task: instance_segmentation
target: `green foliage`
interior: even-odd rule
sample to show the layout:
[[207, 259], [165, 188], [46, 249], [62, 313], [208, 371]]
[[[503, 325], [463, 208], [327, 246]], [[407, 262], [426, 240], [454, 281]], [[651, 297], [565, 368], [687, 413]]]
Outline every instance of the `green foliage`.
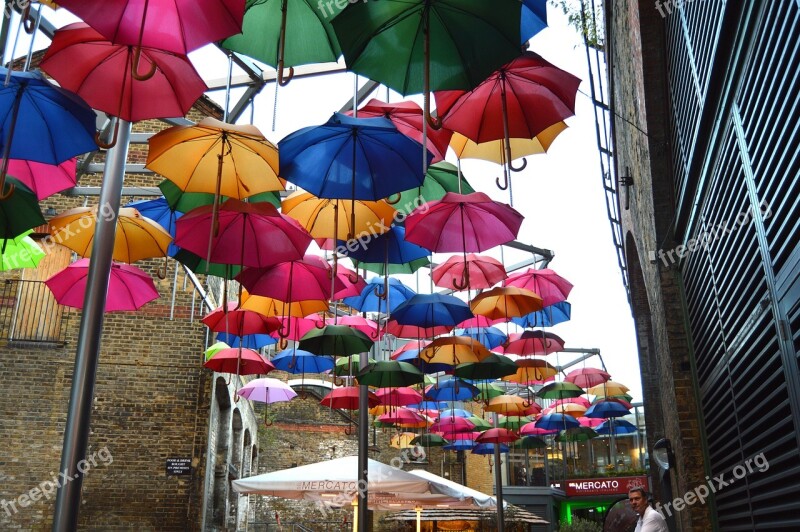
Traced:
[[600, 523], [580, 518], [573, 518], [571, 525], [563, 520], [560, 524], [559, 532], [602, 532], [603, 528]]
[[581, 35], [585, 38], [589, 46], [603, 52], [605, 37], [603, 0], [582, 0], [584, 12], [581, 14], [581, 0], [549, 0], [550, 5], [559, 9], [567, 16], [569, 24]]

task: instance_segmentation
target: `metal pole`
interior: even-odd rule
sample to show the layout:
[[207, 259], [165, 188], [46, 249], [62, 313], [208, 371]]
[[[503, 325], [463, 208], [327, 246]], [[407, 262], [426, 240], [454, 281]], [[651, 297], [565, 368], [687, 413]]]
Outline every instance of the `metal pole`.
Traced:
[[[497, 506], [497, 532], [504, 532], [504, 514], [502, 488], [501, 456], [499, 443], [495, 443], [494, 451], [495, 469], [495, 490]], [[493, 413], [493, 421], [494, 427], [499, 427], [499, 417], [497, 413]]]
[[[368, 510], [368, 445], [369, 447], [368, 389], [368, 385], [359, 385], [359, 411], [358, 415], [359, 419], [358, 438], [358, 513], [358, 532], [364, 532], [369, 531]], [[368, 353], [361, 353], [359, 357], [359, 368], [362, 372], [368, 365]]]
[[110, 217], [98, 216], [81, 320], [73, 376], [70, 400], [62, 451], [60, 471], [74, 479], [58, 487], [52, 530], [56, 532], [69, 532], [77, 529], [81, 495], [82, 477], [76, 466], [85, 459], [88, 443], [93, 395], [100, 348], [105, 305], [109, 279], [111, 270], [117, 219], [132, 124], [121, 119], [116, 145], [108, 151], [101, 191], [99, 213], [114, 213]]

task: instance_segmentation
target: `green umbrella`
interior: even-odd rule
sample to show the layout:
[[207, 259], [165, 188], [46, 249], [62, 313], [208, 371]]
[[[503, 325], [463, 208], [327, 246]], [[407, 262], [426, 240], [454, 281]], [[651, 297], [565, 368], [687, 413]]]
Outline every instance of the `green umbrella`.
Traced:
[[515, 362], [509, 358], [503, 355], [493, 353], [478, 362], [469, 362], [456, 365], [453, 373], [457, 377], [466, 379], [477, 380], [497, 379], [509, 375], [516, 373], [518, 368]]
[[207, 361], [213, 357], [216, 353], [224, 349], [228, 349], [231, 347], [224, 342], [219, 341], [210, 346], [205, 352], [205, 361]]
[[185, 249], [180, 249], [174, 256], [175, 260], [185, 265], [192, 271], [198, 274], [206, 274], [230, 280], [234, 278], [243, 268], [239, 265], [232, 265], [216, 263], [207, 263], [205, 259]]
[[532, 422], [533, 420], [526, 416], [504, 416], [498, 423], [498, 427], [507, 429], [517, 431], [524, 425]]
[[245, 55], [274, 67], [278, 70], [279, 82], [283, 85], [291, 80], [292, 70], [284, 80], [282, 68], [306, 64], [329, 62], [336, 62], [341, 53], [336, 36], [329, 22], [341, 9], [336, 6], [341, 2], [321, 2], [317, 0], [247, 0], [241, 33], [225, 39], [222, 43], [222, 47]]
[[481, 392], [474, 399], [477, 401], [489, 401], [491, 398], [506, 394], [505, 391], [494, 384], [488, 383], [476, 383], [474, 384]]
[[488, 421], [481, 417], [477, 416], [473, 416], [466, 418], [469, 421], [475, 426], [475, 431], [484, 431], [492, 428], [492, 425]]
[[[159, 184], [162, 193], [166, 199], [169, 206], [175, 211], [184, 213], [201, 206], [209, 205], [213, 205], [214, 201], [214, 194], [210, 193], [194, 192], [184, 192], [176, 185], [171, 181], [166, 179]], [[281, 207], [280, 192], [264, 192], [246, 198], [247, 202], [253, 203], [266, 202], [270, 203], [277, 208]], [[227, 198], [223, 196], [219, 202], [223, 202]]]
[[512, 445], [512, 447], [520, 449], [529, 449], [546, 448], [548, 445], [542, 438], [534, 436], [529, 436], [518, 439]]
[[[360, 355], [356, 354], [346, 357], [342, 357], [335, 361], [334, 375], [340, 376], [357, 375], [360, 370]], [[375, 363], [374, 359], [368, 357], [368, 364]]]
[[45, 253], [42, 249], [34, 240], [29, 237], [31, 231], [27, 231], [15, 238], [0, 240], [0, 271], [23, 268], [35, 268], [45, 255]]
[[423, 374], [416, 367], [406, 362], [390, 360], [391, 361], [382, 361], [369, 364], [365, 369], [359, 372], [358, 379], [359, 384], [381, 388], [392, 387], [400, 387], [409, 386], [423, 382]]
[[410, 274], [425, 266], [431, 264], [429, 258], [425, 257], [413, 260], [407, 263], [399, 264], [388, 264], [388, 269], [384, 262], [374, 263], [369, 263], [363, 262], [357, 263], [359, 267], [382, 276], [385, 275]]
[[301, 338], [297, 348], [316, 354], [323, 355], [346, 356], [369, 351], [374, 343], [365, 333], [347, 326], [339, 325], [326, 325], [325, 327], [312, 329]]
[[438, 447], [448, 445], [451, 443], [442, 437], [436, 434], [427, 434], [427, 433], [416, 437], [409, 442], [413, 445], [421, 445], [427, 447]]
[[542, 387], [536, 394], [538, 396], [544, 399], [561, 399], [577, 397], [587, 392], [573, 383], [567, 382], [552, 382]]
[[576, 427], [561, 431], [555, 438], [556, 441], [561, 442], [583, 442], [599, 436], [597, 432], [588, 427]]
[[461, 178], [461, 186], [459, 190], [459, 173], [457, 167], [451, 163], [445, 161], [441, 161], [430, 166], [427, 171], [422, 186], [405, 191], [396, 196], [392, 196], [389, 201], [397, 211], [407, 214], [423, 204], [440, 199], [448, 192], [466, 194], [476, 192], [462, 175]]
[[0, 200], [0, 239], [9, 240], [19, 236], [31, 229], [46, 224], [40, 209], [37, 197], [28, 187], [15, 178], [7, 177], [5, 182], [13, 184], [15, 191], [9, 198]]

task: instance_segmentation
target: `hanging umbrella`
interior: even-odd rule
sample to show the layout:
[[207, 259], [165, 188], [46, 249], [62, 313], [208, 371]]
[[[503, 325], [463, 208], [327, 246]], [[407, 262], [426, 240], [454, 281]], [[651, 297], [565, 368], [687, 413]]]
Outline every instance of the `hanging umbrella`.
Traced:
[[[406, 101], [394, 103], [389, 103], [373, 98], [357, 111], [358, 118], [370, 118], [383, 117], [389, 119], [401, 133], [421, 144], [423, 143], [424, 116], [423, 109], [416, 103], [412, 101]], [[433, 154], [432, 162], [437, 163], [444, 160], [452, 132], [446, 129], [437, 129], [427, 128], [426, 134], [428, 150]], [[352, 116], [353, 112], [348, 110], [347, 115]]]
[[475, 446], [475, 442], [472, 440], [458, 440], [442, 447], [443, 450], [461, 451], [470, 450]]
[[73, 187], [77, 185], [76, 170], [76, 158], [72, 157], [59, 164], [48, 164], [19, 159], [9, 159], [8, 175], [12, 176], [25, 185], [34, 192], [37, 198], [41, 200], [60, 192]]
[[388, 320], [386, 327], [386, 332], [398, 338], [418, 339], [423, 338], [427, 338], [449, 333], [454, 327], [445, 325], [430, 327], [421, 327], [414, 325], [409, 325], [401, 324], [394, 320]]
[[332, 23], [349, 69], [385, 85], [403, 94], [425, 93], [425, 117], [430, 118], [428, 91], [455, 89], [468, 90], [476, 86], [497, 68], [519, 55], [521, 48], [521, 7], [519, 1], [499, 0], [489, 3], [476, 0], [419, 0], [409, 1], [388, 0], [353, 4], [336, 16]]
[[217, 351], [204, 363], [204, 367], [223, 373], [234, 373], [238, 375], [247, 375], [266, 374], [277, 368], [271, 362], [267, 360], [256, 351], [249, 349], [228, 348]]
[[625, 420], [619, 419], [612, 419], [605, 421], [593, 429], [600, 435], [612, 435], [616, 436], [636, 433], [637, 429], [635, 425]]
[[612, 400], [608, 400], [595, 403], [585, 412], [584, 416], [588, 418], [612, 418], [625, 416], [631, 414], [630, 410], [620, 403]]
[[580, 396], [586, 393], [583, 389], [569, 382], [554, 382], [544, 386], [537, 391], [536, 395], [544, 399], [561, 399]]
[[589, 427], [594, 428], [602, 424], [604, 421], [603, 419], [593, 418], [588, 418], [583, 416], [577, 418], [581, 426]]
[[577, 418], [583, 416], [587, 410], [587, 408], [580, 404], [574, 403], [566, 403], [556, 406], [554, 405], [542, 411], [543, 414], [556, 413], [560, 413], [572, 415], [572, 416]]
[[541, 297], [545, 307], [565, 301], [572, 289], [573, 285], [554, 271], [550, 269], [543, 269], [539, 270], [529, 268], [523, 272], [515, 273], [509, 276], [505, 281], [503, 285], [507, 287], [517, 287], [533, 291]]
[[542, 331], [525, 331], [521, 333], [510, 333], [508, 342], [503, 349], [504, 354], [515, 354], [523, 356], [540, 355], [544, 355], [560, 351], [564, 349], [564, 341], [555, 334]]
[[470, 328], [456, 329], [455, 335], [460, 336], [466, 336], [474, 339], [483, 344], [488, 349], [492, 349], [505, 343], [507, 339], [506, 334], [496, 327], [468, 327]]
[[345, 286], [345, 288], [334, 293], [333, 298], [335, 300], [343, 299], [348, 297], [359, 296], [366, 287], [366, 282], [358, 273], [343, 266], [337, 263], [336, 272], [337, 277], [341, 283]]
[[[130, 263], [149, 258], [166, 257], [172, 236], [158, 224], [148, 218], [143, 217], [136, 208], [120, 208], [116, 218], [116, 234], [114, 242], [113, 260]], [[49, 223], [50, 231], [53, 236], [53, 241], [71, 249], [83, 257], [91, 257], [94, 242], [95, 228], [98, 217], [113, 219], [113, 213], [108, 213], [105, 208], [96, 207], [82, 207], [71, 209], [51, 219]]]
[[523, 42], [527, 41], [547, 27], [547, 0], [522, 0], [523, 7], [521, 17], [521, 37]]
[[531, 404], [531, 402], [527, 401], [521, 397], [513, 395], [499, 395], [490, 399], [487, 405], [484, 406], [484, 412], [491, 412], [500, 413], [504, 415], [524, 415], [523, 413]]
[[371, 349], [373, 342], [365, 333], [349, 327], [340, 325], [327, 325], [322, 328], [309, 331], [299, 342], [298, 347], [316, 354], [325, 355], [334, 355], [343, 356], [367, 352]]
[[535, 426], [536, 428], [548, 430], [565, 430], [571, 428], [576, 428], [581, 425], [574, 417], [569, 415], [556, 413], [552, 413], [543, 416], [535, 421]]
[[233, 347], [240, 347], [258, 350], [263, 347], [277, 343], [277, 340], [266, 334], [254, 334], [239, 336], [224, 332], [219, 332], [216, 336], [217, 340], [225, 343]]
[[456, 166], [446, 161], [440, 161], [429, 166], [426, 171], [425, 178], [421, 187], [410, 189], [390, 198], [393, 206], [400, 212], [408, 215], [415, 209], [427, 203], [443, 198], [446, 193], [451, 192], [466, 194], [476, 192], [473, 188], [461, 174]]
[[391, 359], [395, 359], [405, 353], [412, 352], [416, 352], [413, 354], [418, 354], [418, 351], [432, 342], [428, 340], [423, 339], [412, 342], [409, 342], [399, 347], [392, 352], [390, 356]]
[[21, 268], [36, 268], [40, 262], [46, 255], [42, 248], [30, 237], [31, 231], [26, 231], [18, 236], [10, 239], [4, 239], [0, 240], [0, 271], [4, 271]]
[[474, 316], [474, 317], [457, 324], [457, 327], [465, 329], [470, 328], [481, 328], [490, 327], [506, 320], [493, 320], [481, 315]]
[[[246, 203], [232, 198], [221, 204], [216, 218], [212, 206], [199, 207], [181, 217], [176, 223], [176, 244], [200, 256], [209, 255], [210, 262], [225, 264], [236, 264], [258, 268], [265, 267], [283, 262], [301, 259], [312, 240], [311, 236], [294, 220], [279, 213], [275, 207], [267, 203]], [[216, 221], [218, 225], [216, 233], [212, 230]]]
[[[412, 388], [406, 386], [401, 387], [381, 387], [375, 392], [383, 405], [400, 406], [407, 406], [417, 404], [423, 400], [422, 394]], [[361, 385], [365, 383], [360, 381]]]
[[[288, 384], [273, 378], [265, 377], [252, 380], [237, 390], [237, 396], [244, 397], [252, 401], [264, 402], [268, 405], [273, 403], [289, 401], [298, 395]], [[268, 416], [268, 407], [265, 411], [265, 425], [269, 426], [272, 425], [272, 420]]]
[[389, 446], [398, 449], [412, 448], [415, 444], [411, 443], [417, 436], [417, 434], [412, 432], [405, 432], [392, 436]]
[[516, 361], [516, 369], [514, 373], [504, 377], [503, 380], [510, 382], [515, 382], [524, 385], [529, 385], [535, 383], [540, 383], [558, 374], [558, 369], [542, 359], [521, 359]]
[[361, 262], [357, 265], [363, 269], [377, 274], [381, 276], [405, 274], [411, 274], [422, 268], [430, 265], [431, 263], [427, 256], [422, 258], [413, 260], [409, 262], [397, 264], [378, 262]]
[[472, 415], [467, 418], [470, 422], [472, 422], [475, 427], [475, 431], [481, 432], [492, 428], [492, 425], [488, 421], [481, 417]]
[[294, 374], [311, 373], [322, 373], [334, 369], [334, 362], [332, 358], [325, 356], [321, 356], [299, 349], [286, 349], [276, 354], [271, 362], [279, 370]]
[[[156, 48], [141, 47], [137, 48], [113, 43], [85, 23], [79, 22], [65, 26], [56, 31], [44, 57], [39, 67], [57, 81], [60, 86], [79, 95], [93, 108], [132, 122], [156, 118], [184, 116], [196, 101], [208, 89], [202, 79], [186, 56], [179, 55]], [[146, 63], [153, 72], [152, 76], [142, 79], [132, 70], [137, 64], [143, 67]]]
[[[471, 450], [471, 454], [486, 455], [494, 455], [495, 451], [495, 443], [478, 443], [477, 438], [475, 441], [475, 446]], [[500, 444], [500, 453], [509, 453], [509, 446], [507, 445]]]
[[81, 18], [112, 42], [123, 45], [156, 48], [176, 53], [185, 54], [202, 46], [225, 38], [241, 31], [245, 5], [244, 0], [171, 0], [166, 2], [149, 0], [61, 0], [57, 3]]
[[502, 428], [494, 428], [486, 431], [476, 438], [476, 443], [511, 443], [519, 439], [519, 435], [515, 432], [511, 430]]
[[170, 244], [170, 248], [174, 246], [177, 250], [173, 256], [174, 259], [189, 268], [194, 273], [219, 277], [228, 280], [232, 280], [242, 270], [241, 266], [233, 264], [221, 264], [212, 262], [208, 262], [203, 258], [196, 254], [186, 250]]
[[432, 254], [430, 250], [407, 241], [405, 237], [406, 231], [402, 226], [393, 226], [387, 231], [368, 240], [364, 241], [363, 245], [354, 249], [345, 248], [344, 254], [352, 260], [369, 263], [379, 263], [398, 264], [409, 263], [416, 260], [428, 257]]
[[590, 388], [594, 386], [599, 385], [610, 380], [611, 376], [610, 374], [597, 368], [579, 368], [581, 369], [572, 370], [566, 375], [565, 380], [574, 384], [582, 388]]
[[454, 378], [428, 386], [425, 390], [424, 395], [427, 399], [438, 401], [454, 401], [471, 399], [480, 393], [477, 387], [459, 379]]
[[463, 417], [453, 416], [442, 416], [435, 423], [430, 426], [429, 430], [432, 432], [444, 432], [452, 434], [459, 433], [472, 433], [475, 427], [472, 422]]
[[[279, 84], [286, 85], [292, 79], [294, 72], [293, 66], [316, 63], [336, 62], [341, 52], [335, 35], [322, 3], [317, 4], [312, 0], [247, 0], [241, 32], [222, 41], [221, 47], [245, 55], [276, 68]], [[286, 67], [290, 68], [288, 74], [283, 74]]]
[[508, 319], [523, 316], [542, 308], [542, 299], [532, 291], [513, 287], [497, 287], [476, 296], [469, 305], [473, 313], [483, 315], [493, 319]]
[[595, 438], [600, 435], [596, 431], [588, 427], [584, 427], [580, 426], [563, 430], [555, 437], [555, 441], [560, 442], [583, 442]]
[[[40, 72], [11, 72], [8, 83], [0, 88], [0, 115], [1, 121], [0, 139], [3, 145], [2, 164], [0, 171], [0, 199], [7, 197], [10, 193], [4, 185], [10, 159], [20, 159], [54, 165], [61, 163], [77, 155], [96, 150], [97, 146], [94, 140], [95, 128], [95, 113], [79, 96], [53, 85]], [[8, 74], [7, 68], [0, 68], [0, 77], [6, 78]]]
[[390, 360], [372, 363], [358, 373], [357, 377], [360, 385], [367, 385], [380, 388], [392, 387], [409, 386], [423, 382], [423, 375], [417, 368], [405, 362], [395, 361]]
[[[450, 146], [458, 159], [478, 159], [505, 165], [507, 155], [505, 139], [477, 143], [457, 132], [451, 137]], [[533, 138], [510, 138], [509, 142], [511, 154], [511, 161], [530, 155], [546, 153], [557, 137], [569, 126], [564, 122], [560, 122], [547, 128]], [[525, 160], [520, 167], [511, 169], [520, 172], [527, 164]]]
[[266, 334], [279, 328], [281, 324], [277, 318], [265, 316], [256, 312], [237, 307], [238, 304], [234, 302], [229, 302], [226, 307], [222, 307], [215, 309], [200, 320], [211, 330], [215, 332], [223, 332], [233, 334], [239, 336], [253, 334]]
[[412, 410], [400, 407], [388, 413], [378, 416], [378, 421], [383, 424], [417, 428], [416, 426], [426, 426], [428, 420], [420, 414]]
[[[360, 370], [360, 355], [358, 354], [338, 358], [335, 363], [334, 374], [338, 376], [356, 376]], [[375, 363], [375, 360], [370, 357], [367, 357], [367, 364]]]
[[[185, 213], [198, 207], [206, 205], [213, 205], [215, 196], [213, 192], [209, 193], [203, 192], [185, 192], [177, 185], [168, 179], [164, 179], [158, 186], [171, 209], [180, 213]], [[277, 208], [281, 208], [281, 199], [279, 191], [269, 191], [255, 194], [245, 198], [248, 203], [256, 203], [265, 202], [270, 203]], [[225, 201], [227, 198], [224, 194], [220, 201]]]
[[532, 419], [526, 416], [500, 416], [498, 423], [498, 428], [502, 428], [514, 431], [518, 431], [524, 426], [529, 423], [533, 423]]
[[513, 448], [520, 449], [536, 449], [545, 448], [548, 446], [546, 442], [539, 437], [535, 436], [523, 436], [511, 445]]
[[321, 312], [325, 312], [329, 308], [327, 302], [318, 300], [295, 301], [291, 303], [284, 302], [268, 297], [251, 295], [244, 290], [241, 299], [241, 309], [253, 311], [268, 317], [284, 317], [288, 316], [298, 318], [303, 318]]
[[436, 339], [420, 351], [419, 358], [425, 362], [431, 364], [446, 364], [452, 366], [468, 362], [478, 362], [492, 355], [483, 345], [471, 338], [467, 337], [444, 337]]
[[[176, 230], [175, 223], [183, 214], [172, 210], [165, 198], [161, 197], [153, 200], [141, 200], [128, 203], [123, 207], [136, 209], [143, 217], [153, 221], [160, 226], [174, 239]], [[167, 255], [174, 257], [180, 250], [174, 243], [170, 243], [167, 249]]]
[[[322, 327], [324, 322], [318, 315], [314, 315], [304, 318], [293, 316], [279, 316], [278, 319], [281, 324], [279, 329], [269, 334], [280, 340], [287, 340], [298, 341], [312, 329]], [[285, 347], [283, 344], [279, 347]]]
[[563, 428], [547, 429], [536, 426], [538, 424], [535, 422], [524, 425], [520, 430], [520, 436], [531, 437], [545, 436], [549, 435], [558, 434], [560, 430], [563, 430]]
[[629, 388], [623, 384], [609, 380], [601, 384], [596, 385], [586, 390], [587, 394], [606, 397], [610, 396], [625, 395], [629, 390]]
[[347, 305], [361, 312], [382, 312], [386, 314], [387, 310], [393, 312], [396, 308], [407, 300], [415, 296], [417, 294], [398, 280], [390, 277], [388, 280], [388, 296], [386, 296], [384, 283], [384, 279], [380, 278], [371, 278], [359, 296], [344, 298], [343, 302]]
[[426, 433], [418, 436], [413, 439], [409, 442], [412, 446], [415, 445], [420, 445], [426, 447], [440, 447], [450, 445], [451, 442], [436, 434], [430, 434]]
[[222, 341], [218, 341], [205, 350], [205, 361], [207, 361], [212, 357], [218, 352], [224, 349], [227, 349], [231, 347], [230, 345]]
[[434, 284], [439, 287], [459, 289], [460, 284], [465, 276], [469, 279], [467, 286], [460, 289], [481, 289], [490, 288], [507, 277], [503, 264], [491, 257], [469, 253], [463, 258], [456, 256], [451, 256], [443, 263], [435, 267], [432, 272]]
[[441, 294], [417, 294], [406, 300], [392, 311], [392, 317], [398, 323], [408, 325], [415, 325], [420, 327], [453, 326], [462, 321], [471, 317], [471, 313], [466, 303], [454, 296]]
[[469, 418], [473, 416], [473, 414], [466, 410], [458, 408], [448, 408], [450, 409], [445, 409], [440, 412], [439, 415], [441, 418], [452, 417], [456, 417]]
[[[150, 276], [138, 268], [127, 264], [112, 263], [104, 312], [129, 311], [137, 310], [149, 302], [158, 299], [159, 295]], [[49, 278], [45, 283], [53, 294], [57, 302], [62, 305], [80, 309], [84, 307], [86, 286], [89, 270], [89, 259], [80, 259], [58, 273]]]
[[[283, 262], [263, 268], [245, 268], [236, 278], [247, 290], [252, 295], [257, 295], [269, 297], [288, 302], [300, 300], [317, 300], [330, 299], [332, 295], [331, 288], [331, 281], [332, 271], [327, 262], [320, 256], [307, 254], [301, 259]], [[335, 277], [334, 282], [334, 290], [340, 290], [346, 287]]]
[[[355, 386], [343, 387], [334, 389], [325, 396], [320, 402], [321, 405], [332, 408], [348, 410], [358, 410], [359, 404], [360, 387]], [[368, 406], [371, 408], [380, 404], [380, 400], [371, 390], [368, 394]]]
[[512, 360], [505, 356], [492, 353], [478, 362], [469, 362], [458, 364], [453, 371], [454, 376], [465, 379], [479, 380], [496, 379], [510, 375], [517, 371], [517, 366]]
[[544, 306], [541, 310], [533, 312], [525, 316], [512, 318], [511, 321], [523, 328], [548, 327], [567, 321], [571, 320], [571, 305], [567, 300], [550, 305]]

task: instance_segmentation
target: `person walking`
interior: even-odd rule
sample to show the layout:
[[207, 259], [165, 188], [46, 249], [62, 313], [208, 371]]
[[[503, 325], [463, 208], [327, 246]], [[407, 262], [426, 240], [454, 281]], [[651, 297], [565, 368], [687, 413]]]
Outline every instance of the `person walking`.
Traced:
[[643, 488], [639, 487], [630, 490], [628, 494], [629, 501], [633, 509], [639, 516], [635, 532], [669, 532], [666, 522], [663, 516], [649, 504], [647, 494]]

